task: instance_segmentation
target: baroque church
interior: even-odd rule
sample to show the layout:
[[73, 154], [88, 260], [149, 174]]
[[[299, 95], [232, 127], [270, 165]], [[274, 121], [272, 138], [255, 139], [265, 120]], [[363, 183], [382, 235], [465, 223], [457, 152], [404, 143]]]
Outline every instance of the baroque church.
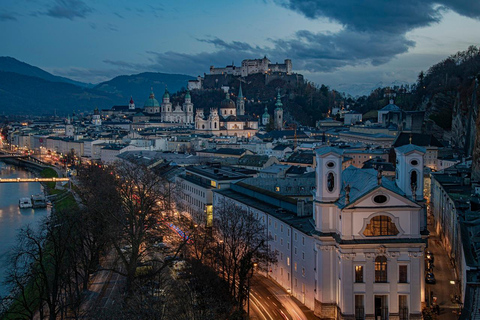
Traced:
[[181, 107], [178, 103], [174, 106], [172, 104], [170, 100], [170, 96], [168, 90], [166, 89], [161, 103], [160, 105], [156, 98], [152, 90], [149, 97], [146, 101], [144, 105], [144, 114], [157, 117], [160, 115], [161, 122], [177, 123], [182, 124], [193, 124], [194, 122], [193, 104], [191, 101], [191, 96], [189, 91], [186, 93], [184, 102]]
[[227, 136], [250, 137], [254, 136], [258, 130], [258, 120], [251, 116], [245, 114], [245, 99], [244, 99], [241, 86], [240, 87], [237, 99], [237, 103], [230, 99], [230, 95], [226, 92], [226, 98], [221, 103], [219, 108], [214, 107], [210, 109], [210, 114], [206, 117], [203, 109], [197, 109], [195, 117], [195, 128], [198, 133], [207, 133], [219, 136]]
[[422, 304], [425, 300], [424, 263], [423, 254], [426, 244], [426, 216], [423, 204], [423, 173], [425, 149], [414, 145], [410, 144], [395, 149], [397, 161], [395, 181], [389, 180], [373, 169], [359, 169], [352, 166], [342, 171], [343, 150], [329, 147], [319, 148], [316, 153], [316, 176], [317, 182], [314, 220], [316, 240], [316, 265], [319, 271], [314, 310], [324, 318], [351, 319], [421, 319]]

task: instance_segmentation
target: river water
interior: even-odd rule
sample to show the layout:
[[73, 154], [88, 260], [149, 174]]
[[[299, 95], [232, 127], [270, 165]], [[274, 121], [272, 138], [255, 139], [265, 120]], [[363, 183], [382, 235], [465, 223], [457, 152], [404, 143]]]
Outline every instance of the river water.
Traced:
[[[46, 217], [50, 209], [49, 208], [27, 209], [19, 209], [18, 202], [20, 198], [29, 196], [43, 192], [43, 189], [40, 183], [36, 182], [34, 183], [0, 183], [0, 296], [4, 296], [8, 293], [3, 283], [7, 268], [6, 262], [8, 254], [16, 242], [18, 230], [27, 225], [35, 226], [39, 224], [42, 219]], [[35, 177], [32, 173], [17, 167], [0, 162], [0, 178], [22, 178]]]

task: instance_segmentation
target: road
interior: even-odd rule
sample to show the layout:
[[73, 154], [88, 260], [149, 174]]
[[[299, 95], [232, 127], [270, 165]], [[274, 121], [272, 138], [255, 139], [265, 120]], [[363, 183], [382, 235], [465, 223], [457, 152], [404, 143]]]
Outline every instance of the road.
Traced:
[[453, 320], [459, 317], [456, 313], [459, 308], [459, 304], [455, 303], [453, 297], [457, 294], [459, 294], [457, 285], [449, 282], [451, 281], [455, 281], [454, 269], [443, 245], [435, 231], [434, 225], [429, 223], [428, 227], [430, 234], [428, 241], [428, 248], [434, 255], [434, 265], [433, 270], [436, 280], [436, 284], [426, 284], [426, 297], [427, 301], [431, 297], [436, 297], [436, 302], [440, 308], [440, 314], [437, 318], [440, 320]]
[[251, 283], [250, 306], [250, 319], [273, 320], [281, 319], [298, 320], [317, 320], [312, 311], [299, 303], [299, 301], [291, 297], [286, 291], [271, 280], [257, 274], [253, 278]]

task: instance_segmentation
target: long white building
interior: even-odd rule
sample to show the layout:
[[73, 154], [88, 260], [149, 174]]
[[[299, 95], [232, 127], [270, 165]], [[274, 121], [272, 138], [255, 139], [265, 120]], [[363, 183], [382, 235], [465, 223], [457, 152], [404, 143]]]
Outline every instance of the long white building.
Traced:
[[[406, 145], [395, 150], [397, 154], [397, 173], [395, 181], [389, 180], [373, 169], [359, 169], [352, 166], [342, 170], [343, 150], [327, 147], [316, 150], [315, 189], [313, 199], [313, 213], [308, 203], [309, 199], [295, 194], [288, 196], [282, 193], [282, 188], [293, 188], [279, 184], [271, 190], [262, 190], [257, 186], [249, 186], [248, 181], [235, 183], [227, 190], [215, 190], [213, 200], [214, 217], [216, 204], [224, 200], [231, 201], [255, 214], [271, 236], [270, 248], [277, 253], [278, 264], [268, 268], [268, 275], [323, 319], [420, 319], [422, 304], [425, 300], [424, 291], [424, 251], [426, 243], [426, 225], [424, 208], [421, 203], [423, 196], [423, 163], [424, 149], [413, 145]], [[306, 185], [298, 187], [298, 193], [305, 192]]]

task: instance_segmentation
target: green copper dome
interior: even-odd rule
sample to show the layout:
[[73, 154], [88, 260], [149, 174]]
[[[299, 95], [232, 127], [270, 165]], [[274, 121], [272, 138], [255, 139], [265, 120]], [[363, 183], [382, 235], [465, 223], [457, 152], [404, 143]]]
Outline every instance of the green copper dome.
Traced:
[[167, 88], [165, 88], [165, 92], [163, 96], [163, 99], [169, 99], [170, 98], [169, 93]]
[[188, 89], [185, 96], [185, 99], [191, 99], [190, 91]]
[[158, 101], [155, 98], [153, 91], [150, 94], [149, 98], [145, 101], [144, 107], [158, 107], [160, 106]]
[[230, 98], [229, 94], [227, 93], [226, 92], [226, 97], [221, 103], [221, 108], [236, 108], [235, 103]]
[[268, 112], [268, 109], [269, 108], [265, 107], [265, 111], [262, 117], [265, 118], [269, 118], [270, 116]]

